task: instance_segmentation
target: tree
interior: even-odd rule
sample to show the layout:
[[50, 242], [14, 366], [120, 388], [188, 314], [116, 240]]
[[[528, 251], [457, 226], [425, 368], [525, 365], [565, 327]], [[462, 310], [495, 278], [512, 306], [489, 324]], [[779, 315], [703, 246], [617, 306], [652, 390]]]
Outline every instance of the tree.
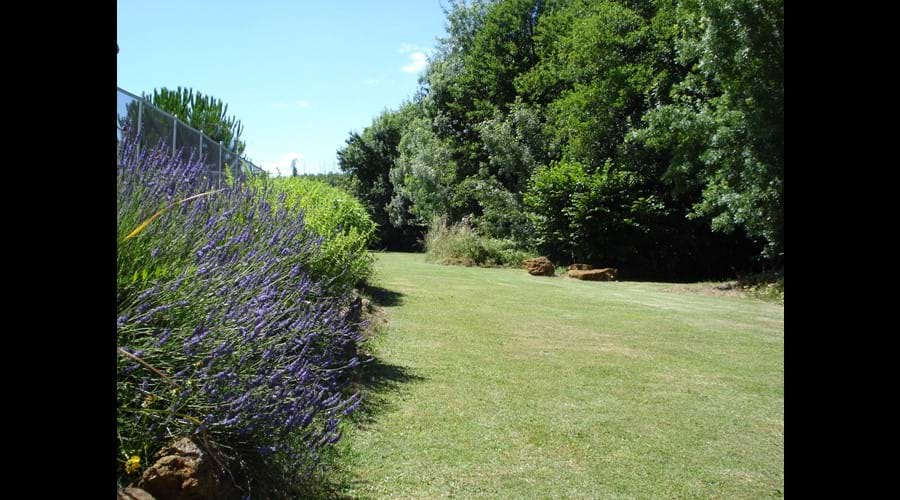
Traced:
[[292, 173], [292, 177], [297, 177], [298, 173], [296, 165], [297, 163], [297, 159], [292, 159], [291, 163]]
[[560, 258], [594, 260], [594, 264], [623, 266], [631, 277], [675, 279], [720, 278], [757, 267], [752, 257], [765, 245], [765, 256], [783, 257], [783, 0], [458, 0], [447, 9], [447, 34], [429, 61], [414, 103], [378, 117], [362, 134], [352, 134], [340, 156], [377, 219], [396, 228], [415, 228], [433, 215], [446, 214], [450, 222], [472, 220], [483, 235], [514, 240]]
[[436, 216], [446, 215], [450, 209], [456, 171], [455, 163], [452, 158], [452, 153], [446, 142], [441, 140], [433, 131], [427, 118], [417, 117], [407, 123], [398, 146], [399, 154], [389, 175], [394, 191], [389, 207], [392, 223], [397, 227], [403, 224], [425, 227]]
[[175, 91], [164, 87], [153, 91], [152, 96], [144, 95], [143, 97], [159, 108], [171, 114], [209, 137], [216, 142], [220, 142], [239, 155], [242, 155], [246, 147], [246, 143], [240, 139], [243, 128], [239, 120], [227, 114], [228, 106], [219, 99], [196, 92], [191, 89], [178, 87]]
[[[378, 227], [378, 235], [381, 245], [390, 249], [409, 249], [415, 246], [417, 235], [402, 225], [393, 225], [389, 208], [394, 197], [394, 187], [390, 178], [390, 173], [399, 155], [398, 149], [403, 131], [411, 113], [411, 104], [406, 104], [396, 111], [384, 110], [362, 133], [352, 132], [346, 141], [346, 145], [337, 152], [339, 168], [350, 176], [354, 193], [364, 204]], [[412, 217], [407, 212], [398, 220], [407, 220]]]
[[741, 228], [750, 236], [765, 241], [764, 255], [783, 265], [784, 239], [784, 53], [783, 0], [691, 0], [680, 3], [678, 23], [682, 34], [678, 41], [678, 60], [691, 71], [673, 90], [671, 102], [652, 111], [645, 117], [646, 127], [635, 136], [652, 147], [673, 152], [667, 177], [684, 185], [696, 185], [702, 189], [702, 199], [694, 204], [693, 217], [710, 217], [713, 230], [728, 232]]
[[545, 139], [542, 132], [543, 120], [542, 112], [538, 107], [526, 105], [519, 98], [509, 106], [509, 113], [496, 112], [492, 119], [483, 121], [477, 126], [483, 146], [488, 156], [489, 173], [494, 176], [511, 192], [523, 192], [531, 174], [537, 167], [548, 163], [552, 154], [552, 147]]

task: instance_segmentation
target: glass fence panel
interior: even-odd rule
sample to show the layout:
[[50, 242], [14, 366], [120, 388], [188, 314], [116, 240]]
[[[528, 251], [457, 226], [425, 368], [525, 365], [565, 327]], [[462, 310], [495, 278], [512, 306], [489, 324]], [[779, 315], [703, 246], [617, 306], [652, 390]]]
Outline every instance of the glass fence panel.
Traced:
[[152, 148], [162, 143], [171, 148], [174, 122], [172, 118], [151, 106], [144, 105], [141, 114], [141, 145], [148, 148]]
[[176, 123], [175, 141], [175, 152], [186, 160], [199, 157], [199, 153], [201, 141], [199, 132], [182, 123]]
[[151, 148], [163, 143], [170, 152], [174, 151], [185, 159], [201, 158], [212, 178], [223, 179], [226, 166], [231, 170], [233, 175], [242, 177], [248, 173], [255, 175], [265, 173], [262, 169], [199, 132], [150, 104], [119, 89], [117, 93], [117, 143], [122, 140], [123, 130], [127, 125], [133, 133], [140, 131], [140, 146]]

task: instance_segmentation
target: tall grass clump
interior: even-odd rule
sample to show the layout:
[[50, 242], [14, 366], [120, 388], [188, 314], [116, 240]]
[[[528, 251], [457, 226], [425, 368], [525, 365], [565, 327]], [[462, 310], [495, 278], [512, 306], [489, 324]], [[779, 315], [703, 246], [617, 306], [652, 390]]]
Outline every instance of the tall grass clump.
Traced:
[[277, 491], [280, 477], [299, 483], [313, 476], [323, 452], [339, 439], [341, 419], [359, 405], [359, 396], [346, 391], [349, 372], [358, 365], [357, 348], [362, 338], [343, 312], [350, 297], [327, 291], [322, 276], [313, 276], [309, 266], [319, 257], [324, 238], [310, 231], [302, 214], [293, 213], [283, 205], [284, 195], [272, 203], [270, 186], [237, 181], [218, 187], [205, 177], [202, 162], [170, 157], [164, 144], [152, 150], [138, 149], [135, 138], [127, 136], [119, 149], [117, 199], [118, 223], [117, 290], [117, 430], [120, 466], [117, 473], [121, 486], [137, 479], [157, 450], [174, 438], [188, 436], [207, 451], [245, 497], [268, 498], [291, 494]]
[[322, 181], [298, 176], [256, 181], [272, 183], [270, 198], [283, 197], [283, 206], [292, 213], [302, 216], [307, 226], [324, 240], [319, 250], [310, 261], [310, 272], [317, 276], [328, 279], [331, 288], [342, 291], [362, 284], [370, 278], [373, 271], [374, 259], [367, 250], [370, 243], [375, 236], [376, 226], [360, 201], [344, 190], [330, 185]]
[[742, 290], [750, 296], [758, 298], [762, 300], [784, 303], [784, 274], [783, 269], [778, 271], [770, 271], [738, 276], [738, 283]]
[[473, 227], [465, 221], [449, 224], [445, 216], [433, 217], [424, 240], [427, 261], [451, 265], [498, 267], [508, 266], [517, 267], [521, 265], [521, 261], [530, 257], [531, 253], [519, 249], [513, 241], [490, 238], [479, 235]]

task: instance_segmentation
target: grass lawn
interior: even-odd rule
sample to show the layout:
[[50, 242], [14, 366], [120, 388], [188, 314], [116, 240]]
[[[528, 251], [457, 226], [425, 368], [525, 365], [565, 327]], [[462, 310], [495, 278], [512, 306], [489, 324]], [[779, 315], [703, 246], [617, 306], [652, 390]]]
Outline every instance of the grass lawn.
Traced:
[[377, 300], [385, 305], [388, 324], [373, 344], [377, 359], [369, 368], [368, 409], [348, 428], [340, 447], [339, 494], [355, 498], [755, 498], [784, 496], [784, 305], [750, 298], [677, 292], [670, 283], [592, 282], [529, 276], [524, 270], [451, 267], [426, 263], [422, 254], [378, 253]]

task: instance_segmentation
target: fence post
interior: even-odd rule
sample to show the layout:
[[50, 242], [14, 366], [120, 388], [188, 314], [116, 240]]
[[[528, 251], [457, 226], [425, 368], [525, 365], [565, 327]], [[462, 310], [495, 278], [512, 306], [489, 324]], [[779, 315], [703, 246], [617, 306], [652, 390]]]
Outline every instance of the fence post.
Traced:
[[172, 155], [174, 159], [176, 149], [177, 126], [177, 120], [178, 119], [173, 116], [173, 126], [172, 147]]
[[138, 99], [139, 107], [139, 108], [137, 130], [136, 134], [140, 136], [142, 121], [142, 117], [143, 99], [139, 100]]
[[223, 143], [220, 139], [219, 144], [219, 159], [218, 164], [220, 172], [221, 170], [224, 174], [225, 167], [224, 169], [223, 160]]

